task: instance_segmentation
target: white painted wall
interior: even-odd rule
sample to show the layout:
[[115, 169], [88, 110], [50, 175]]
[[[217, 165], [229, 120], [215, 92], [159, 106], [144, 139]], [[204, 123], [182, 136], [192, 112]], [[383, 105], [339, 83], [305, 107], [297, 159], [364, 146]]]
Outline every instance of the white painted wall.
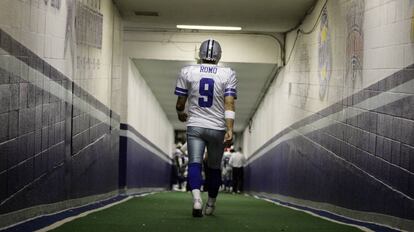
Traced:
[[172, 155], [171, 152], [173, 148], [174, 140], [174, 131], [172, 126], [156, 98], [131, 59], [125, 57], [123, 68], [124, 73], [123, 78], [125, 78], [123, 82], [124, 97], [127, 99], [123, 101], [123, 107], [124, 111], [121, 116], [121, 122], [126, 123], [134, 128], [145, 137], [157, 146], [168, 155]]
[[[79, 84], [86, 90], [103, 103], [109, 107], [111, 103], [112, 93], [116, 93], [112, 87], [112, 82], [111, 77], [120, 80], [120, 70], [114, 70], [112, 69], [120, 66], [120, 62], [116, 62], [117, 60], [121, 60], [122, 52], [122, 40], [118, 39], [122, 33], [120, 23], [122, 23], [120, 15], [118, 11], [111, 1], [107, 0], [101, 0], [101, 12], [103, 16], [102, 48], [101, 49], [85, 45], [78, 45], [77, 48], [76, 60], [79, 61], [77, 66], [81, 66], [77, 70], [78, 72], [74, 79], [75, 83]], [[115, 102], [119, 102], [119, 97], [112, 103], [115, 107], [115, 112], [119, 113], [120, 109], [117, 108]], [[115, 89], [119, 91], [119, 87], [115, 85]], [[86, 65], [81, 64], [86, 61]], [[89, 64], [87, 63], [89, 59]]]
[[[300, 35], [293, 50], [291, 59], [281, 72], [271, 87], [255, 116], [250, 133], [247, 127], [243, 134], [244, 148], [245, 153], [248, 157], [275, 135], [296, 122], [376, 82], [405, 67], [414, 63], [414, 0], [393, 0], [387, 1], [365, 0], [362, 24], [363, 32], [363, 62], [362, 75], [353, 83], [346, 74], [346, 65], [349, 60], [346, 55], [347, 47], [347, 18], [352, 4], [364, 2], [360, 0], [341, 1], [328, 1], [327, 5], [331, 52], [331, 74], [326, 95], [322, 98], [318, 97], [321, 90], [319, 79], [319, 57], [318, 53], [320, 26], [319, 21], [314, 32], [308, 35]], [[311, 15], [307, 16], [300, 28], [306, 31], [310, 31], [317, 19], [325, 0], [320, 0]], [[287, 34], [286, 45], [286, 56], [288, 57], [293, 45], [296, 34], [296, 30]]]
[[213, 38], [219, 41], [223, 51], [221, 62], [261, 63], [280, 63], [280, 48], [272, 37], [260, 35], [234, 34], [219, 34], [196, 33], [152, 32], [126, 31], [124, 35], [125, 48], [124, 52], [128, 53], [128, 57], [140, 59], [174, 60], [185, 61], [194, 61], [198, 56], [198, 49], [202, 41], [209, 38]]
[[[95, 97], [101, 102], [110, 107], [111, 101], [111, 76], [120, 70], [112, 72], [113, 58], [113, 54], [117, 55], [122, 54], [122, 49], [114, 45], [114, 38], [118, 38], [121, 34], [120, 17], [119, 12], [110, 0], [100, 0], [100, 11], [103, 15], [103, 35], [102, 48], [100, 49], [82, 45], [77, 45], [74, 39], [74, 34], [70, 34], [68, 28], [75, 19], [70, 14], [76, 9], [69, 7], [78, 0], [61, 0], [61, 4], [59, 9], [52, 6], [51, 1], [35, 0], [0, 0], [0, 28], [10, 34], [10, 35], [76, 83]], [[93, 60], [100, 65], [87, 65], [84, 67], [76, 64], [78, 60]], [[8, 57], [1, 57], [1, 63], [7, 63], [3, 60]], [[71, 58], [72, 54], [75, 58], [73, 63]], [[123, 40], [117, 40], [120, 45]], [[120, 80], [120, 74], [116, 75]], [[114, 111], [119, 112], [120, 108]], [[118, 22], [115, 28], [115, 22]]]
[[67, 1], [62, 1], [61, 8], [57, 9], [50, 6], [50, 4], [46, 5], [43, 1], [2, 0], [0, 3], [0, 28], [5, 31], [25, 46], [50, 63], [56, 68], [71, 77], [70, 72], [71, 68], [66, 67], [64, 56], [64, 46], [66, 30], [67, 8]]

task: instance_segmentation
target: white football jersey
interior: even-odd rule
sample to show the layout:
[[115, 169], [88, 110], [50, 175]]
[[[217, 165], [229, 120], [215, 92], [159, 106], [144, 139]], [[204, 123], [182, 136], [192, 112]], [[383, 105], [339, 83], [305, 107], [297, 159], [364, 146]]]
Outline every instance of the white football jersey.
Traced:
[[200, 65], [195, 65], [182, 68], [181, 72], [177, 80], [175, 91], [175, 94], [179, 96], [188, 96], [188, 113], [187, 126], [193, 126], [218, 130], [226, 130], [224, 115], [224, 96], [233, 96], [237, 99], [237, 81], [235, 72], [231, 68], [222, 67], [212, 64], [202, 64]]

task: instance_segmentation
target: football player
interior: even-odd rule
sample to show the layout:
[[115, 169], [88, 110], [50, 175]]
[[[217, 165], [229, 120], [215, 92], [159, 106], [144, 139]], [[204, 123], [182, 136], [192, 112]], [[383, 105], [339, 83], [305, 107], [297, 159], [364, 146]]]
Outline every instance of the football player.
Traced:
[[[206, 182], [208, 189], [208, 199], [204, 211], [205, 215], [210, 215], [214, 212], [216, 200], [221, 182], [221, 162], [225, 146], [231, 146], [233, 135], [233, 127], [235, 116], [235, 100], [237, 97], [237, 93], [236, 89], [237, 85], [236, 73], [230, 68], [218, 66], [222, 52], [220, 44], [212, 38], [203, 42], [200, 47], [199, 54], [201, 64], [184, 67], [181, 71], [176, 83], [175, 93], [178, 97], [176, 105], [176, 109], [179, 120], [183, 122], [187, 122], [187, 142], [189, 159], [188, 172], [188, 180], [193, 198], [193, 209], [192, 213], [194, 217], [202, 217], [203, 213], [202, 209], [203, 205], [200, 190], [202, 183], [202, 166], [204, 149], [207, 147], [208, 156], [206, 172], [207, 177]], [[188, 114], [185, 110], [185, 106], [188, 99]]]

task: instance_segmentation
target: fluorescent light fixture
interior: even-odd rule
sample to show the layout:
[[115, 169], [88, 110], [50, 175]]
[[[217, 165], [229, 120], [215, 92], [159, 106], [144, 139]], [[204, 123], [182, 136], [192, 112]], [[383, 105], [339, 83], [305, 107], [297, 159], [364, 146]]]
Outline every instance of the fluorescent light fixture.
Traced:
[[237, 27], [219, 26], [212, 26], [194, 25], [177, 25], [177, 28], [182, 29], [189, 29], [206, 30], [222, 30], [233, 31], [237, 31], [242, 29], [241, 27]]

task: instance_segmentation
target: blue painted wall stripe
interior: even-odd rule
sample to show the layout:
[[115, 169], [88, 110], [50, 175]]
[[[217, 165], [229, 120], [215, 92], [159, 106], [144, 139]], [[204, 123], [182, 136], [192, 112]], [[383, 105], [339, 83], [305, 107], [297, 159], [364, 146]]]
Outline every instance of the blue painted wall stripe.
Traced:
[[33, 231], [38, 230], [69, 217], [75, 216], [88, 211], [100, 208], [105, 206], [122, 200], [129, 196], [123, 195], [119, 195], [108, 199], [83, 206], [69, 209], [64, 211], [53, 214], [41, 216], [25, 222], [9, 227], [10, 228], [0, 230], [2, 232], [10, 232], [29, 231]]
[[316, 209], [308, 207], [298, 205], [282, 201], [274, 198], [270, 198], [258, 195], [259, 198], [266, 199], [284, 206], [295, 208], [302, 211], [310, 212], [319, 216], [333, 220], [339, 222], [347, 224], [355, 225], [365, 227], [374, 231], [383, 232], [397, 232], [401, 230], [394, 229], [383, 225], [379, 225], [374, 223], [356, 220], [342, 216], [323, 210]]

